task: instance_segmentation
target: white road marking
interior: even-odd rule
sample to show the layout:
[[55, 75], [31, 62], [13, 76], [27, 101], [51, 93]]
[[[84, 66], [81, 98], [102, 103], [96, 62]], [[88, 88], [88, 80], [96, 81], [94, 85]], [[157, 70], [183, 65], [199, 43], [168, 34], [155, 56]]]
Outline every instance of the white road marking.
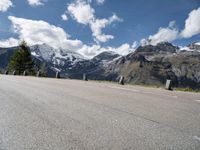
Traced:
[[195, 100], [196, 102], [200, 102], [200, 100]]
[[147, 92], [139, 90], [125, 88], [113, 86], [109, 86], [109, 88], [117, 89], [124, 90], [128, 91], [141, 93], [146, 94], [151, 94], [159, 96], [165, 96], [174, 98], [178, 98], [178, 96], [163, 94], [155, 93], [151, 92]]
[[193, 138], [198, 141], [200, 142], [200, 137], [196, 136], [193, 137]]

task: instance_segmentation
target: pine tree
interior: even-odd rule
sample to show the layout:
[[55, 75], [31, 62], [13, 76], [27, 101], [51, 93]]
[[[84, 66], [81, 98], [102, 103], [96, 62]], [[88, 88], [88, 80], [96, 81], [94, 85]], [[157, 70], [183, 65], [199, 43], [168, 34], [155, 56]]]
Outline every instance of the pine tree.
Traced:
[[13, 55], [10, 59], [8, 66], [8, 68], [10, 71], [14, 71], [15, 70], [19, 75], [24, 73], [22, 72], [26, 71], [28, 73], [26, 74], [33, 75], [35, 73], [34, 68], [34, 62], [33, 62], [31, 54], [29, 48], [24, 40], [19, 46], [18, 50], [17, 48]]

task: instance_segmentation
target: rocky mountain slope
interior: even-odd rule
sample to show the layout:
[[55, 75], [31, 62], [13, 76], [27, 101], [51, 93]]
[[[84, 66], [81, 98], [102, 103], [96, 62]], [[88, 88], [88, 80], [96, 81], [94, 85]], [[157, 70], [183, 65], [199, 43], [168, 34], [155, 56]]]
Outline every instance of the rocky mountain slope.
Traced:
[[[195, 42], [185, 47], [178, 47], [166, 42], [164, 43], [160, 43], [155, 46], [150, 45], [138, 47], [136, 51], [125, 56], [121, 56], [113, 52], [104, 52], [96, 56], [92, 59], [88, 60], [79, 54], [68, 50], [59, 49], [55, 49], [45, 44], [41, 45], [37, 45], [30, 47], [31, 52], [36, 63], [39, 69], [43, 70], [49, 77], [55, 76], [55, 74], [58, 70], [60, 72], [62, 77], [71, 78], [81, 79], [83, 74], [84, 73], [88, 74], [88, 78], [94, 80], [102, 80], [117, 81], [122, 74], [125, 78], [125, 82], [133, 84], [163, 85], [167, 79], [172, 79], [174, 86], [179, 87], [183, 87], [200, 88], [200, 42]], [[0, 48], [0, 69], [5, 70], [9, 59], [13, 52], [15, 48]]]
[[127, 83], [138, 84], [159, 85], [157, 86], [163, 85], [166, 81], [166, 79], [171, 79], [175, 87], [181, 87], [200, 88], [200, 52], [194, 48], [193, 51], [183, 50], [182, 51], [177, 47], [169, 43], [161, 43], [156, 46], [147, 45], [149, 46], [140, 47], [134, 52], [113, 62], [106, 67], [102, 73], [107, 80], [109, 80], [112, 74], [112, 80], [117, 80], [121, 74], [124, 76]]

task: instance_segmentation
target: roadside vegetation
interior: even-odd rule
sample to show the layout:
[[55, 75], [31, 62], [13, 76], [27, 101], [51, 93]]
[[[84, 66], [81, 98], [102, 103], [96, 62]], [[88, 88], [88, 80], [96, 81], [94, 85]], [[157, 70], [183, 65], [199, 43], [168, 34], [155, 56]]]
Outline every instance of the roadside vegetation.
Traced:
[[193, 92], [200, 93], [200, 89], [196, 89], [188, 88], [174, 88], [175, 91], [179, 91], [188, 92]]
[[27, 75], [35, 75], [36, 71], [34, 68], [35, 65], [33, 60], [32, 59], [32, 58], [29, 48], [24, 40], [19, 46], [19, 48], [15, 50], [15, 51], [11, 58], [10, 58], [8, 66], [7, 65], [8, 71], [14, 72], [15, 70], [16, 74], [20, 75], [24, 73], [25, 71]]

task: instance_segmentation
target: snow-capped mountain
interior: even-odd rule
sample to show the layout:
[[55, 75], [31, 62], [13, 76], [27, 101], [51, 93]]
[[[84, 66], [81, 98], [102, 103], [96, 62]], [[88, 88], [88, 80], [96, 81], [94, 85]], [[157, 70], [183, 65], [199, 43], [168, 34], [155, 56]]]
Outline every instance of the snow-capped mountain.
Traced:
[[112, 51], [106, 51], [104, 52], [103, 52], [96, 56], [90, 61], [92, 61], [97, 64], [100, 65], [104, 66], [105, 67], [110, 63], [111, 63], [117, 59], [121, 57], [122, 56]]
[[74, 52], [67, 50], [61, 49], [57, 49], [53, 48], [46, 44], [41, 44], [43, 45], [35, 45], [30, 47], [31, 53], [33, 56], [39, 59], [48, 63], [50, 67], [56, 71], [60, 71], [60, 73], [63, 69], [68, 68], [74, 65], [78, 62], [84, 60], [83, 56], [75, 52]]
[[196, 52], [200, 52], [200, 42], [194, 42], [190, 44], [189, 45], [184, 47], [180, 47], [180, 51], [187, 51]]
[[31, 53], [32, 55], [42, 60], [44, 60], [48, 62], [52, 61], [53, 57], [55, 56], [56, 50], [49, 46], [45, 44], [41, 44], [43, 45], [35, 45], [30, 47]]
[[187, 47], [189, 47], [191, 49], [200, 51], [200, 42], [195, 42], [191, 44]]
[[101, 53], [93, 58], [89, 60], [84, 58], [81, 54], [72, 51], [61, 49], [57, 49], [53, 48], [46, 44], [41, 44], [43, 45], [35, 45], [30, 47], [31, 54], [36, 58], [48, 64], [48, 67], [55, 71], [55, 72], [60, 71], [62, 76], [74, 78], [73, 77], [79, 78], [81, 77], [83, 73], [89, 73], [94, 72], [101, 69], [101, 68], [105, 67], [110, 63], [121, 56], [118, 54], [114, 52], [108, 51], [110, 52], [105, 52]]
[[[81, 79], [84, 73], [88, 74], [88, 78], [94, 80], [102, 80], [117, 81], [120, 76], [123, 75], [126, 82], [136, 84], [153, 84], [160, 85], [165, 83], [166, 79], [172, 79], [175, 86], [179, 87], [183, 87], [200, 88], [200, 42], [195, 42], [185, 47], [178, 47], [166, 42], [165, 42], [155, 45], [157, 46], [150, 45], [142, 46], [138, 47], [135, 51], [131, 53], [126, 56], [121, 56], [114, 52], [105, 52], [101, 53], [90, 60], [86, 59], [78, 53], [67, 50], [61, 49], [56, 49], [49, 46], [45, 44], [32, 46], [31, 45], [30, 50], [37, 65], [40, 70], [45, 72], [49, 77], [55, 77], [56, 72], [59, 71], [62, 77]], [[0, 48], [0, 71], [5, 71], [8, 61], [17, 47], [13, 48]]]
[[53, 48], [46, 44], [41, 44], [43, 45], [35, 45], [30, 47], [31, 53], [34, 56], [40, 59], [42, 59], [55, 65], [64, 65], [65, 61], [69, 62], [70, 60], [72, 63], [76, 63], [74, 62], [82, 60], [84, 59], [82, 55], [78, 54], [78, 53], [67, 50], [61, 49], [57, 49]]

